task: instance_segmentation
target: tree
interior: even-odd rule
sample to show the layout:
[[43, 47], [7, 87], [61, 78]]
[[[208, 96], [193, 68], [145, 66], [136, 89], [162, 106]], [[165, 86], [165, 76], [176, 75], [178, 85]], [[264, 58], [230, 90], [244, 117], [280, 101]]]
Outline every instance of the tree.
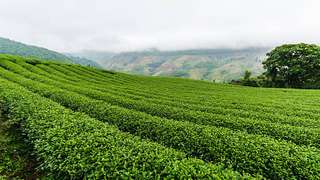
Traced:
[[252, 73], [250, 71], [246, 70], [244, 76], [244, 80], [250, 80], [251, 75]]
[[244, 74], [244, 76], [239, 82], [241, 85], [248, 86], [258, 87], [258, 85], [259, 87], [258, 82], [256, 78], [251, 78], [252, 73], [248, 70], [246, 70]]
[[320, 83], [320, 46], [312, 44], [307, 44], [302, 43], [298, 44], [288, 44], [277, 47], [267, 54], [267, 58], [263, 65], [266, 70], [264, 74], [269, 81], [271, 81], [271, 85], [277, 87], [289, 87], [300, 88], [309, 87], [316, 88], [320, 87], [318, 84]]

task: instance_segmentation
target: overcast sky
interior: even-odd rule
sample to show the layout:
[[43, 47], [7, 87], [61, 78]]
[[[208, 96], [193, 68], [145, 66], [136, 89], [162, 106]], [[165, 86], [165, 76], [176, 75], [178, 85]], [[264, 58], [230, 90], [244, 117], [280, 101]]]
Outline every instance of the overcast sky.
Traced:
[[30, 44], [36, 45], [63, 52], [77, 51], [86, 49], [97, 50], [120, 51], [137, 50], [154, 47], [164, 50], [199, 48], [237, 47], [258, 46], [273, 46], [281, 43], [298, 42], [320, 43], [320, 0], [0, 0], [0, 36]]

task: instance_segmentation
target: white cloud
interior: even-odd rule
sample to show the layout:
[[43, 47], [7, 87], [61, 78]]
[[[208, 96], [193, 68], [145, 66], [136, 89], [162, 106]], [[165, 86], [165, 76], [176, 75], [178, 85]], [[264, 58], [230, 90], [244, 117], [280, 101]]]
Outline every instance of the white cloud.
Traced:
[[52, 1], [46, 0], [0, 0], [0, 36], [60, 51], [75, 51], [83, 49], [112, 50], [118, 51], [142, 49], [152, 47], [163, 49], [205, 48], [226, 47], [240, 47], [258, 45], [275, 45], [280, 43], [297, 42], [303, 41], [316, 43], [320, 43], [320, 24], [318, 20], [320, 16], [320, 4], [318, 0], [228, 0], [133, 0], [56, 0]]

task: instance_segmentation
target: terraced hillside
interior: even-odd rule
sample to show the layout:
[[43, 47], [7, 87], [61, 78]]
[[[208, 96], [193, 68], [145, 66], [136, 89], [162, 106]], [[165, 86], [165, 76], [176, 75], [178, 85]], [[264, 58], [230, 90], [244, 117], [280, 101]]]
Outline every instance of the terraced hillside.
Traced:
[[49, 176], [57, 179], [66, 178], [96, 178], [175, 179], [242, 179], [246, 178], [289, 179], [320, 179], [320, 129], [319, 125], [320, 111], [318, 102], [320, 91], [314, 90], [275, 89], [254, 88], [219, 84], [184, 79], [127, 75], [83, 66], [34, 61], [15, 56], [0, 56], [0, 101], [5, 116], [12, 122], [19, 125], [27, 143], [32, 147], [31, 152], [36, 157], [38, 166], [35, 170], [39, 176]]

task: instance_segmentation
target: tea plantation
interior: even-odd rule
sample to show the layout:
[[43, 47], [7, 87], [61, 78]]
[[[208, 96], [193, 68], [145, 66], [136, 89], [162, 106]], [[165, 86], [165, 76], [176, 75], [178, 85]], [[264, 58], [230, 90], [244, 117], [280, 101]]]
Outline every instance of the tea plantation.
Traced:
[[4, 178], [92, 179], [320, 179], [320, 90], [307, 90], [246, 87], [175, 78], [136, 76], [82, 66], [33, 60], [11, 55], [0, 55], [0, 159], [0, 175]]

